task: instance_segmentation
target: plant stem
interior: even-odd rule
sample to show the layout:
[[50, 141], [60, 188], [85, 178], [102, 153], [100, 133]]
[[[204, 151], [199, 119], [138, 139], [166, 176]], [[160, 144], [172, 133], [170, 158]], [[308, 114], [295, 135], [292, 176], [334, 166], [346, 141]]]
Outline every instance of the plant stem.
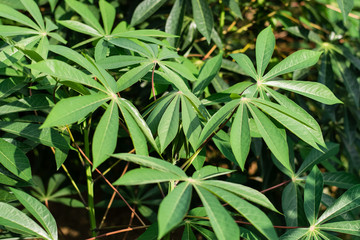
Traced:
[[[93, 182], [92, 175], [91, 165], [88, 163], [85, 164], [86, 172], [87, 183], [88, 197], [88, 202], [89, 218], [90, 222], [91, 234], [94, 238], [96, 235], [96, 220], [95, 216], [94, 199], [94, 186]], [[89, 133], [89, 126], [85, 125], [84, 128], [84, 139], [85, 153], [88, 157], [90, 154]]]

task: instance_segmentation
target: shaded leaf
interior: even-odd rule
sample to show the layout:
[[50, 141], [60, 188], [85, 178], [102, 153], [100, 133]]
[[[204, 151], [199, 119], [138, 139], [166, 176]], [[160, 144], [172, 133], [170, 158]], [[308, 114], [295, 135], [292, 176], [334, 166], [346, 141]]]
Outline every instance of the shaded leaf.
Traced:
[[315, 223], [318, 216], [319, 209], [321, 201], [323, 189], [323, 180], [322, 175], [320, 171], [316, 165], [315, 165], [309, 175], [307, 176], [306, 181], [304, 193], [304, 208], [307, 219], [311, 226]]

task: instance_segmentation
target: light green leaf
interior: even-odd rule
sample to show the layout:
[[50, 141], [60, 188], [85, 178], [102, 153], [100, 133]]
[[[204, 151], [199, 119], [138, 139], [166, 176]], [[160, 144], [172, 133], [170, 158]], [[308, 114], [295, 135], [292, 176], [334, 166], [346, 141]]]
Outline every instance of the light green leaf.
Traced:
[[119, 104], [120, 109], [124, 118], [129, 131], [132, 142], [136, 152], [136, 154], [143, 155], [148, 155], [148, 148], [146, 138], [141, 129], [138, 125], [137, 123], [127, 109], [123, 107], [121, 107], [121, 104]]
[[[165, 74], [161, 75], [170, 83], [173, 84], [176, 88], [182, 92], [182, 93], [187, 94], [187, 95], [189, 99], [191, 94], [192, 94], [188, 88], [184, 80], [171, 70], [167, 67], [161, 63], [159, 63], [159, 65], [163, 70]], [[190, 100], [192, 100], [191, 98]]]
[[66, 3], [76, 12], [82, 17], [85, 22], [93, 27], [102, 35], [104, 35], [105, 34], [103, 29], [96, 18], [92, 12], [88, 7], [88, 6], [78, 1], [74, 0], [66, 0]]
[[239, 6], [239, 2], [236, 0], [228, 0], [230, 1], [225, 1], [225, 4], [228, 4], [228, 8], [229, 7], [231, 12], [237, 17], [241, 19], [243, 19], [241, 11]]
[[271, 120], [263, 113], [258, 109], [250, 104], [247, 104], [248, 108], [249, 109], [259, 131], [262, 137], [269, 148], [274, 155], [279, 161], [282, 165], [292, 172], [292, 169], [289, 162], [289, 158], [288, 147], [286, 139], [281, 132]]
[[[183, 180], [183, 178], [178, 175], [171, 172], [166, 172], [153, 169], [143, 168], [137, 168], [139, 169], [135, 169], [128, 172], [113, 183], [113, 185], [139, 185], [155, 183], [166, 182], [170, 181]], [[114, 158], [117, 155], [113, 155]]]
[[68, 81], [78, 83], [95, 88], [102, 91], [106, 91], [105, 88], [89, 76], [77, 69], [62, 61], [58, 60], [46, 60], [36, 63], [34, 63], [28, 66], [30, 69], [39, 71], [58, 78], [62, 81]]
[[96, 63], [106, 69], [113, 69], [125, 67], [149, 61], [148, 59], [139, 56], [123, 55], [114, 55], [116, 56], [112, 56], [96, 61]]
[[115, 149], [117, 141], [118, 135], [119, 121], [118, 108], [114, 99], [109, 105], [104, 114], [101, 118], [97, 126], [94, 134], [92, 147], [93, 159], [93, 169], [97, 168], [100, 164], [104, 162], [112, 154]]
[[117, 154], [110, 155], [113, 157], [132, 162], [143, 166], [148, 167], [164, 172], [166, 172], [174, 174], [183, 179], [188, 177], [187, 176], [182, 169], [168, 162], [153, 157], [137, 155], [125, 153], [119, 153]]
[[42, 15], [39, 8], [37, 3], [35, 1], [31, 0], [20, 0], [22, 4], [23, 4], [26, 9], [31, 15], [32, 16], [43, 31], [45, 30], [44, 22], [42, 16]]
[[336, 172], [324, 172], [323, 174], [324, 184], [326, 185], [335, 186], [341, 188], [348, 189], [355, 185], [356, 184], [360, 184], [360, 180], [353, 175], [353, 174], [346, 172], [338, 171]]
[[195, 83], [193, 87], [193, 93], [197, 96], [199, 96], [215, 77], [218, 73], [221, 66], [222, 59], [222, 55], [220, 53], [219, 55], [206, 61], [199, 74], [198, 79]]
[[343, 233], [352, 235], [356, 236], [360, 236], [360, 220], [357, 220], [353, 221], [345, 221], [329, 223], [323, 224], [317, 227], [318, 229], [335, 232]]
[[0, 4], [0, 17], [6, 18], [20, 23], [30, 27], [39, 31], [41, 30], [39, 28], [30, 18], [16, 10], [4, 4]]
[[39, 34], [37, 31], [29, 28], [23, 27], [14, 26], [4, 25], [0, 25], [0, 32], [2, 37], [8, 37], [20, 35], [30, 35]]
[[360, 206], [360, 184], [354, 186], [348, 190], [337, 199], [334, 204], [327, 208], [325, 212], [319, 218], [316, 223], [317, 225], [327, 221], [336, 217], [342, 214], [352, 210]]
[[201, 184], [205, 188], [227, 203], [237, 211], [245, 218], [258, 230], [268, 239], [274, 240], [278, 238], [272, 223], [268, 217], [261, 210], [244, 200], [232, 193], [217, 187], [207, 185], [205, 181]]
[[239, 106], [232, 125], [230, 133], [230, 141], [232, 150], [237, 161], [242, 170], [244, 171], [244, 166], [248, 155], [250, 150], [251, 138], [250, 134], [249, 121], [248, 113], [245, 105], [242, 101]]
[[160, 239], [175, 227], [180, 224], [189, 209], [191, 201], [191, 197], [192, 189], [191, 184], [184, 182], [175, 187], [175, 189], [168, 194], [162, 201], [159, 207], [158, 215], [159, 231], [158, 239]]
[[115, 20], [116, 11], [114, 7], [111, 4], [104, 0], [100, 0], [102, 1], [99, 1], [99, 5], [101, 13], [103, 23], [105, 31], [105, 34], [108, 35], [110, 34]]
[[[165, 30], [168, 33], [176, 35], [180, 35], [181, 30], [183, 23], [185, 9], [186, 4], [185, 6], [186, 1], [184, 0], [176, 0], [172, 7], [171, 11], [166, 21]], [[167, 40], [173, 48], [174, 46], [175, 48], [177, 41], [177, 39], [171, 38], [167, 38]]]
[[178, 132], [179, 124], [179, 118], [180, 102], [179, 95], [178, 95], [174, 97], [174, 98], [168, 106], [163, 115], [159, 123], [158, 128], [158, 134], [160, 142], [160, 151], [163, 152], [170, 143], [176, 136]]
[[51, 239], [56, 240], [58, 239], [57, 227], [56, 222], [54, 218], [48, 209], [36, 199], [30, 195], [23, 192], [14, 188], [10, 188], [10, 189], [23, 206], [30, 212], [43, 227], [49, 235]]
[[266, 68], [267, 67], [273, 53], [275, 46], [275, 37], [272, 31], [271, 25], [270, 27], [269, 25], [266, 29], [262, 30], [258, 36], [257, 37], [255, 51], [256, 49], [256, 58], [257, 70], [259, 77], [263, 76], [264, 73]]
[[205, 180], [206, 179], [212, 178], [228, 174], [234, 172], [234, 170], [227, 169], [219, 167], [211, 166], [212, 165], [208, 165], [204, 167], [203, 167], [195, 172], [194, 173], [192, 176], [192, 178]]
[[137, 25], [137, 24], [141, 23], [148, 18], [154, 14], [166, 1], [167, 0], [143, 0], [136, 8], [133, 14], [130, 25], [133, 26]]
[[278, 212], [271, 202], [268, 199], [265, 195], [254, 189], [240, 184], [236, 184], [234, 183], [216, 180], [207, 180], [205, 184], [213, 186], [226, 190], [235, 194], [247, 200], [269, 209], [275, 212]]
[[117, 80], [117, 92], [122, 91], [127, 88], [131, 86], [141, 79], [143, 77], [152, 69], [154, 64], [150, 62], [146, 62], [137, 67], [134, 68], [128, 71]]
[[28, 159], [24, 152], [22, 152], [19, 148], [12, 144], [0, 138], [0, 162], [5, 168], [18, 177], [26, 181], [30, 181], [32, 177], [31, 174], [31, 167]]
[[[58, 20], [57, 22], [65, 27], [77, 32], [78, 32], [95, 37], [102, 37], [102, 34], [100, 33], [95, 29], [83, 23], [77, 21], [69, 20]], [[74, 45], [73, 48], [75, 48]]]
[[339, 152], [339, 145], [331, 142], [327, 142], [329, 143], [326, 143], [326, 148], [322, 148], [322, 152], [315, 149], [312, 149], [305, 159], [303, 163], [301, 165], [296, 174], [296, 177], [300, 176], [301, 174], [310, 169], [316, 164], [321, 163], [322, 161], [327, 159], [335, 155]]
[[303, 49], [296, 52], [292, 54], [283, 60], [271, 69], [262, 79], [264, 81], [268, 80], [280, 75], [294, 71], [298, 69], [301, 69], [309, 67], [313, 65], [318, 61], [321, 54], [321, 52], [311, 51], [313, 50], [307, 50]]
[[229, 214], [216, 198], [216, 197], [202, 187], [195, 185], [195, 188], [202, 202], [208, 216], [210, 220], [211, 225], [218, 239], [235, 240], [240, 240], [240, 234], [238, 226]]
[[280, 240], [299, 240], [303, 239], [304, 236], [308, 234], [308, 228], [296, 228], [298, 229], [293, 229], [289, 230], [284, 234], [280, 237]]
[[309, 175], [307, 176], [305, 185], [304, 196], [304, 206], [305, 214], [311, 226], [315, 223], [318, 216], [319, 208], [320, 206], [323, 189], [323, 180], [322, 175], [320, 171], [316, 165], [315, 165]]
[[191, 81], [195, 81], [196, 79], [189, 69], [185, 66], [182, 64], [175, 62], [165, 61], [161, 61], [161, 63], [167, 66], [175, 71], [183, 77]]
[[133, 51], [145, 57], [149, 58], [153, 57], [146, 46], [147, 46], [146, 44], [139, 41], [131, 40], [124, 38], [114, 38], [114, 39], [107, 40], [116, 46]]
[[196, 24], [197, 28], [202, 35], [207, 39], [208, 44], [210, 44], [211, 38], [211, 33], [214, 25], [212, 12], [207, 1], [205, 0], [192, 0], [193, 17]]
[[107, 95], [103, 94], [94, 94], [92, 95], [80, 96], [63, 99], [55, 105], [55, 106], [47, 117], [41, 128], [56, 126], [62, 126], [73, 123], [83, 118], [88, 114], [96, 109], [111, 98]]
[[52, 240], [52, 238], [35, 222], [25, 214], [19, 210], [12, 206], [6, 203], [2, 202], [0, 202], [0, 225], [29, 234], [45, 239], [50, 240]]
[[286, 80], [282, 80], [280, 81], [268, 81], [263, 83], [264, 85], [271, 86], [284, 89], [290, 91], [297, 93], [315, 100], [325, 104], [333, 105], [332, 104], [342, 103], [326, 86], [320, 83], [315, 82], [299, 81]]
[[219, 128], [219, 127], [225, 120], [228, 116], [240, 103], [239, 99], [236, 99], [226, 104], [215, 113], [209, 120], [204, 127], [198, 140], [197, 145], [199, 147], [215, 130]]
[[258, 75], [256, 71], [252, 62], [248, 56], [242, 53], [238, 53], [236, 54], [231, 54], [230, 56], [237, 62], [240, 67], [246, 74], [247, 75], [251, 77], [255, 80], [259, 79], [258, 78], [257, 75]]
[[352, 9], [354, 5], [354, 0], [337, 0], [337, 2], [342, 13], [343, 17], [344, 24], [345, 23], [346, 23], [347, 16], [348, 16]]
[[54, 105], [52, 101], [48, 95], [38, 94], [39, 95], [35, 95], [16, 100], [0, 107], [0, 115], [1, 115], [18, 112], [29, 111], [45, 109], [47, 109], [53, 106]]
[[192, 105], [187, 98], [182, 95], [181, 96], [181, 116], [183, 128], [186, 137], [189, 141], [192, 147], [195, 148], [199, 137], [201, 133], [201, 126], [200, 121], [196, 113], [196, 111]]

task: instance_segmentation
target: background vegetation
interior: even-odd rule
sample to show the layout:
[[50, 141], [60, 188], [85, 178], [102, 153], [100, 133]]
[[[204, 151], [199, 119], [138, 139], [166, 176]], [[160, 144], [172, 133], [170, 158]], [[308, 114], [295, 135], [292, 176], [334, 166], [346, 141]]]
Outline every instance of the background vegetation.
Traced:
[[359, 206], [360, 202], [360, 140], [359, 135], [360, 73], [360, 2], [351, 0], [278, 1], [196, 0], [155, 1], [95, 0], [0, 0], [0, 239], [42, 238], [49, 239], [230, 239], [356, 239], [360, 236]]

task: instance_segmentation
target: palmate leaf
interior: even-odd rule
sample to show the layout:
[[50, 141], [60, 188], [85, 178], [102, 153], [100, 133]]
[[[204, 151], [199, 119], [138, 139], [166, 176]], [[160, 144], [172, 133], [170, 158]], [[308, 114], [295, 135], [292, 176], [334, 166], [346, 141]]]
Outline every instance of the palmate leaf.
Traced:
[[342, 214], [352, 210], [360, 206], [360, 184], [358, 184], [349, 189], [336, 200], [334, 204], [327, 208], [327, 209], [320, 217], [317, 221], [316, 223], [317, 225], [327, 221], [336, 217]]
[[94, 134], [92, 147], [93, 159], [93, 170], [106, 160], [112, 154], [115, 149], [117, 141], [118, 136], [119, 120], [118, 108], [114, 99], [109, 105], [104, 114], [101, 118], [97, 126]]
[[4, 4], [0, 4], [0, 17], [6, 18], [20, 23], [22, 24], [30, 27], [37, 30], [38, 31], [40, 31], [39, 27], [33, 22], [30, 18], [16, 10]]
[[246, 106], [242, 101], [238, 108], [231, 128], [230, 137], [230, 141], [232, 150], [237, 161], [242, 170], [244, 170], [244, 166], [246, 161], [246, 159], [250, 150], [251, 139], [250, 132], [248, 114]]
[[268, 239], [278, 239], [277, 235], [269, 218], [260, 210], [256, 207], [244, 200], [232, 193], [217, 187], [206, 185], [206, 182], [204, 182], [200, 185], [208, 190], [227, 203], [236, 210], [244, 217], [258, 230]]
[[88, 35], [98, 38], [102, 37], [102, 34], [100, 33], [94, 28], [83, 23], [77, 21], [69, 20], [59, 20], [56, 22], [63, 26], [72, 30], [78, 32]]
[[202, 35], [207, 39], [208, 44], [210, 44], [211, 40], [211, 35], [214, 23], [212, 12], [206, 0], [192, 0], [193, 17], [196, 24], [197, 28]]
[[247, 104], [248, 108], [249, 109], [259, 131], [262, 137], [269, 148], [274, 155], [279, 161], [282, 165], [292, 172], [293, 171], [290, 165], [289, 160], [288, 147], [286, 139], [280, 131], [272, 121], [263, 113], [259, 109], [255, 107], [251, 104]]
[[116, 11], [114, 7], [111, 4], [104, 0], [100, 0], [102, 1], [99, 1], [99, 5], [101, 13], [103, 23], [106, 36], [107, 34], [108, 36], [111, 32], [115, 19], [116, 15]]
[[296, 228], [298, 229], [293, 229], [289, 230], [284, 234], [280, 237], [280, 240], [299, 240], [303, 239], [304, 236], [306, 236], [309, 230], [306, 228]]
[[32, 179], [31, 172], [31, 167], [28, 159], [24, 152], [22, 152], [19, 148], [12, 144], [0, 138], [0, 164], [3, 166], [12, 173], [18, 177], [26, 181], [30, 181]]
[[56, 126], [62, 126], [73, 123], [81, 119], [94, 110], [110, 99], [110, 96], [101, 93], [97, 94], [82, 96], [72, 97], [71, 98], [63, 99], [55, 105], [55, 106], [47, 117], [41, 128]]
[[280, 81], [268, 81], [263, 83], [264, 85], [276, 87], [280, 88], [297, 93], [315, 100], [325, 104], [332, 105], [332, 104], [343, 103], [324, 85], [319, 83], [313, 82], [300, 81], [286, 80], [282, 80]]
[[257, 37], [255, 51], [256, 49], [256, 56], [257, 72], [260, 78], [264, 73], [273, 53], [275, 46], [275, 37], [272, 31], [271, 26], [268, 26], [266, 29], [262, 30], [258, 36]]
[[137, 6], [133, 14], [130, 25], [133, 26], [134, 26], [142, 22], [155, 13], [166, 1], [167, 0], [144, 0]]
[[122, 91], [127, 88], [133, 85], [148, 73], [150, 69], [152, 69], [154, 65], [152, 62], [146, 62], [128, 71], [118, 79], [117, 84], [117, 92]]
[[166, 61], [162, 61], [160, 62], [173, 70], [179, 74], [183, 77], [191, 81], [195, 81], [196, 79], [189, 69], [185, 66], [184, 65], [177, 62]]
[[203, 180], [220, 176], [228, 174], [234, 172], [234, 170], [224, 169], [226, 168], [217, 167], [209, 165], [207, 165], [196, 171], [192, 176], [192, 178], [196, 179], [200, 179]]
[[306, 181], [304, 193], [304, 206], [305, 214], [311, 226], [315, 223], [318, 215], [323, 189], [323, 180], [322, 175], [320, 171], [316, 165], [315, 165], [309, 175], [307, 176]]
[[338, 232], [352, 235], [359, 236], [360, 236], [360, 220], [357, 220], [353, 221], [345, 221], [329, 223], [322, 224], [316, 228], [327, 231]]
[[26, 9], [31, 15], [35, 20], [38, 25], [39, 27], [40, 25], [40, 29], [44, 31], [45, 29], [44, 21], [43, 20], [42, 15], [39, 8], [37, 3], [35, 1], [31, 0], [20, 0], [22, 4], [23, 4]]
[[189, 209], [191, 200], [192, 192], [192, 186], [188, 182], [184, 182], [175, 187], [175, 189], [168, 194], [163, 200], [160, 205], [158, 213], [159, 232], [158, 239], [160, 239], [175, 227], [180, 224]]
[[275, 66], [267, 73], [262, 77], [262, 81], [270, 80], [271, 79], [277, 76], [294, 71], [298, 69], [302, 69], [313, 65], [318, 61], [321, 54], [322, 53], [314, 51], [310, 50], [307, 50], [303, 49], [296, 52], [292, 54], [283, 60]]
[[11, 229], [17, 230], [38, 237], [49, 240], [52, 240], [52, 238], [34, 221], [25, 214], [19, 210], [12, 206], [6, 203], [2, 202], [0, 202], [0, 225], [2, 225]]
[[106, 69], [113, 69], [120, 68], [133, 65], [136, 64], [142, 63], [148, 61], [148, 59], [139, 56], [123, 55], [114, 55], [116, 56], [111, 56], [103, 59], [97, 60], [96, 63]]
[[36, 199], [30, 195], [14, 188], [10, 188], [10, 189], [23, 206], [30, 212], [43, 227], [49, 235], [51, 239], [56, 240], [58, 239], [57, 227], [56, 222], [54, 218], [48, 209]]
[[257, 78], [257, 73], [252, 62], [248, 56], [242, 53], [238, 53], [236, 54], [232, 54], [230, 55], [238, 64], [243, 71], [249, 76], [256, 80]]

